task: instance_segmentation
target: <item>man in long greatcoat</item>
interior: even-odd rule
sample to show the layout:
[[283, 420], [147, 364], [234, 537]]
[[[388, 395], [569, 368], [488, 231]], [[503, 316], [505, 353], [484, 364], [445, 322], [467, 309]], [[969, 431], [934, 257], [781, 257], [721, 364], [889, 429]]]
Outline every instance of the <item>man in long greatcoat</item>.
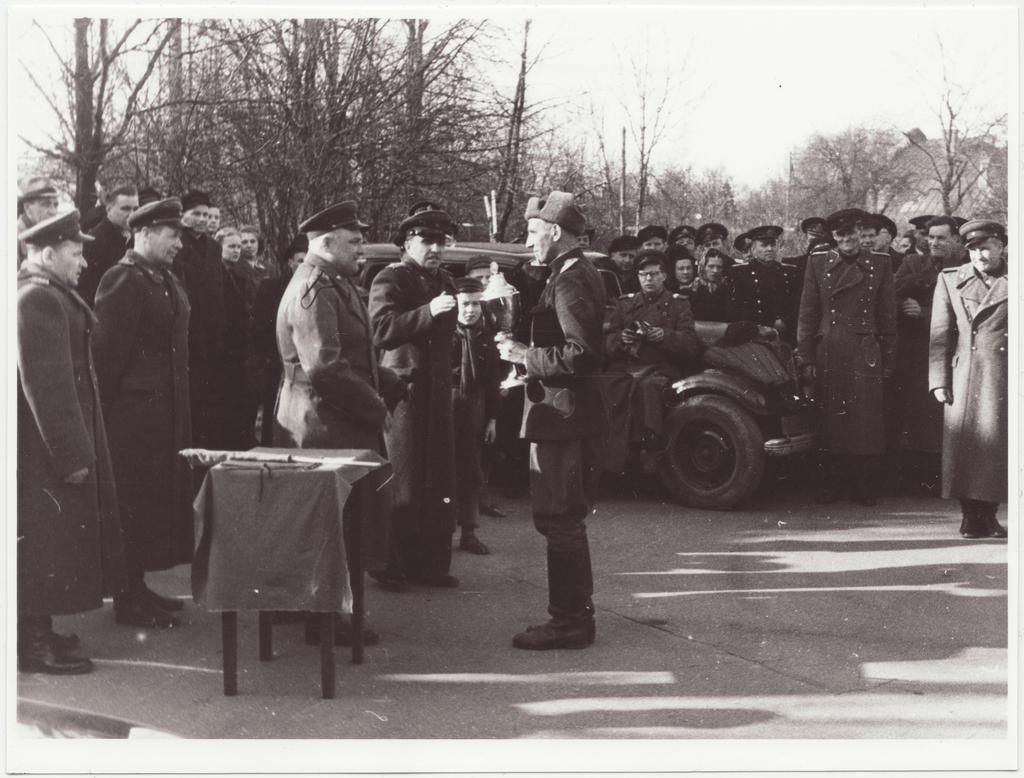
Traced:
[[159, 595], [147, 587], [143, 574], [191, 562], [193, 549], [193, 474], [178, 451], [190, 447], [189, 378], [189, 299], [170, 267], [181, 244], [181, 202], [173, 198], [147, 204], [134, 212], [128, 221], [133, 233], [133, 248], [103, 276], [97, 291], [95, 313], [98, 320], [94, 342], [95, 359], [125, 534], [126, 590], [114, 598], [115, 617], [120, 624], [157, 628], [175, 627], [179, 622], [171, 613], [182, 609], [180, 600]]
[[1006, 530], [997, 523], [996, 514], [999, 504], [1006, 501], [1008, 492], [1008, 282], [1005, 256], [1006, 229], [993, 221], [973, 220], [962, 225], [959, 232], [968, 248], [970, 263], [941, 271], [936, 285], [931, 318], [929, 385], [933, 398], [945, 405], [942, 458], [942, 497], [960, 499], [962, 510], [961, 534], [967, 538], [1006, 537]]
[[834, 501], [841, 483], [851, 486], [855, 500], [866, 505], [875, 505], [878, 458], [885, 452], [884, 399], [883, 379], [893, 373], [896, 341], [896, 304], [889, 256], [861, 248], [859, 224], [870, 216], [859, 209], [845, 209], [828, 216], [827, 225], [837, 243], [837, 249], [810, 254], [805, 276], [798, 323], [797, 343], [799, 359], [807, 377], [816, 380], [815, 396], [821, 409], [821, 445], [827, 459], [819, 502]]
[[401, 223], [394, 242], [404, 249], [402, 261], [379, 271], [370, 289], [369, 310], [376, 347], [382, 351], [381, 364], [392, 369], [408, 383], [409, 399], [397, 405], [386, 438], [388, 455], [394, 467], [393, 558], [388, 574], [375, 576], [384, 587], [402, 589], [406, 580], [426, 586], [455, 587], [459, 582], [450, 572], [452, 536], [455, 528], [454, 493], [454, 435], [451, 398], [452, 384], [450, 358], [457, 315], [454, 281], [441, 265], [445, 244], [458, 229], [447, 213], [434, 203], [420, 203], [410, 208], [410, 215]]
[[527, 385], [521, 436], [530, 441], [530, 485], [534, 524], [546, 541], [550, 620], [514, 635], [513, 646], [529, 650], [583, 648], [594, 643], [596, 632], [593, 601], [593, 576], [585, 521], [594, 506], [608, 426], [608, 415], [603, 385], [605, 291], [599, 273], [576, 245], [576, 237], [587, 224], [571, 193], [554, 191], [537, 210], [527, 207], [528, 243], [534, 250], [534, 262], [550, 268], [539, 300], [527, 310], [530, 346], [507, 338], [497, 344], [503, 360], [524, 365]]
[[114, 594], [123, 573], [123, 549], [117, 502], [91, 349], [94, 315], [73, 289], [85, 264], [81, 249], [88, 236], [81, 235], [78, 210], [44, 220], [18, 235], [27, 247], [27, 257], [18, 273], [17, 324], [18, 354], [17, 564], [18, 662], [20, 671], [59, 674], [89, 673], [93, 666], [89, 659], [77, 654], [78, 637], [54, 633], [51, 617], [100, 608], [104, 594]]
[[[322, 449], [368, 449], [384, 454], [383, 430], [387, 414], [406, 393], [403, 381], [388, 368], [378, 367], [367, 309], [354, 281], [362, 253], [364, 224], [359, 220], [355, 202], [347, 201], [332, 205], [308, 218], [298, 228], [308, 236], [308, 251], [289, 282], [279, 306], [276, 327], [277, 346], [282, 358], [283, 376], [275, 414], [274, 444], [283, 447]], [[362, 551], [365, 564], [371, 571], [387, 565], [387, 502], [383, 502], [357, 516], [346, 515], [346, 525], [352, 520], [362, 520]], [[345, 646], [351, 640], [351, 623], [338, 617], [335, 627], [336, 642]], [[310, 643], [319, 640], [315, 619], [307, 619], [306, 636]], [[363, 640], [371, 645], [380, 638], [368, 629]]]
[[228, 352], [224, 286], [225, 278], [220, 246], [206, 231], [210, 198], [205, 192], [191, 190], [182, 197], [184, 229], [180, 232], [182, 247], [175, 257], [172, 270], [185, 289], [191, 309], [189, 324], [189, 392], [194, 446], [215, 449], [225, 448], [228, 441]]

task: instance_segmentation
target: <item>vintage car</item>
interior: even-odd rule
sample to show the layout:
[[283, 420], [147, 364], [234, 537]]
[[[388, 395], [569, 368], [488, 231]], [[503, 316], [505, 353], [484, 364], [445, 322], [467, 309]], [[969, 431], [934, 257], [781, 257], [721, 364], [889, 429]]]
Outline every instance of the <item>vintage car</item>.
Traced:
[[[706, 349], [700, 363], [688, 375], [674, 383], [666, 395], [665, 449], [658, 454], [656, 467], [665, 486], [679, 503], [693, 507], [726, 510], [737, 508], [752, 498], [763, 480], [769, 459], [787, 457], [815, 450], [817, 442], [813, 429], [814, 404], [784, 387], [796, 384], [796, 369], [783, 350], [774, 375], [764, 378], [758, 368], [758, 344], [725, 348], [716, 345], [728, 325], [712, 322], [697, 322], [697, 331]], [[512, 390], [505, 395], [498, 421], [498, 435], [491, 484], [511, 495], [525, 490], [528, 473], [526, 444], [517, 438], [523, 399], [521, 390]], [[461, 243], [446, 249], [442, 265], [456, 276], [462, 275], [468, 259], [482, 254], [496, 261], [509, 282], [523, 290], [526, 278], [521, 268], [532, 259], [532, 250], [518, 243]], [[371, 244], [366, 246], [359, 281], [367, 289], [381, 268], [400, 259], [401, 251], [392, 244]], [[622, 293], [616, 273], [602, 267], [603, 253], [587, 250], [586, 256], [597, 263], [605, 285], [610, 308]]]

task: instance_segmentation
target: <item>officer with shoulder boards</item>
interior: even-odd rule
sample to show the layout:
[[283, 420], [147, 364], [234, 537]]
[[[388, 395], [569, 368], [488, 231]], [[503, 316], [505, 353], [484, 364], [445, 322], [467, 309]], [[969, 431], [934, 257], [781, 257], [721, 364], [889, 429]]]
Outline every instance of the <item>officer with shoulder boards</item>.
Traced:
[[78, 636], [54, 633], [51, 617], [101, 608], [103, 596], [120, 588], [123, 569], [122, 534], [91, 347], [95, 317], [74, 289], [85, 266], [82, 244], [92, 238], [81, 233], [78, 211], [72, 211], [37, 223], [17, 236], [27, 246], [27, 257], [18, 273], [17, 322], [18, 357], [17, 564], [18, 588], [18, 668], [24, 672], [59, 674], [87, 673], [94, 668], [90, 660], [77, 653]]

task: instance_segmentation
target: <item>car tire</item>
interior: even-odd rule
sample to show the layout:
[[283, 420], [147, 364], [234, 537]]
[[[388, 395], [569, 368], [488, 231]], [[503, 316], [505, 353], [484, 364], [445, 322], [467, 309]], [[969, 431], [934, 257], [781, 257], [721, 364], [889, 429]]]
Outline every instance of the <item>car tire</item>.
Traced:
[[721, 510], [729, 510], [741, 505], [752, 496], [761, 483], [765, 468], [764, 437], [758, 424], [751, 414], [729, 398], [712, 395], [701, 395], [688, 400], [673, 410], [666, 420], [667, 445], [661, 459], [662, 480], [678, 502], [691, 507]]

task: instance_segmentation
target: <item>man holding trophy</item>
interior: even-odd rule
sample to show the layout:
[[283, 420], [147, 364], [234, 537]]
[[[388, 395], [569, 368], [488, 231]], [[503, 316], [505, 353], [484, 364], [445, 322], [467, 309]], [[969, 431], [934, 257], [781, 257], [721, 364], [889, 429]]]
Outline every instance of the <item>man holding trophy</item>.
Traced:
[[[592, 573], [585, 521], [594, 504], [608, 420], [600, 373], [604, 357], [603, 327], [605, 292], [598, 271], [585, 258], [575, 239], [586, 229], [586, 220], [568, 192], [553, 191], [539, 208], [528, 209], [527, 245], [534, 247], [534, 264], [551, 267], [538, 303], [525, 312], [531, 342], [528, 347], [502, 332], [497, 336], [499, 353], [504, 360], [520, 365], [527, 387], [521, 435], [530, 441], [531, 494], [535, 527], [546, 538], [550, 620], [514, 635], [513, 646], [523, 649], [585, 648], [595, 640]], [[486, 307], [499, 304], [485, 293]]]

